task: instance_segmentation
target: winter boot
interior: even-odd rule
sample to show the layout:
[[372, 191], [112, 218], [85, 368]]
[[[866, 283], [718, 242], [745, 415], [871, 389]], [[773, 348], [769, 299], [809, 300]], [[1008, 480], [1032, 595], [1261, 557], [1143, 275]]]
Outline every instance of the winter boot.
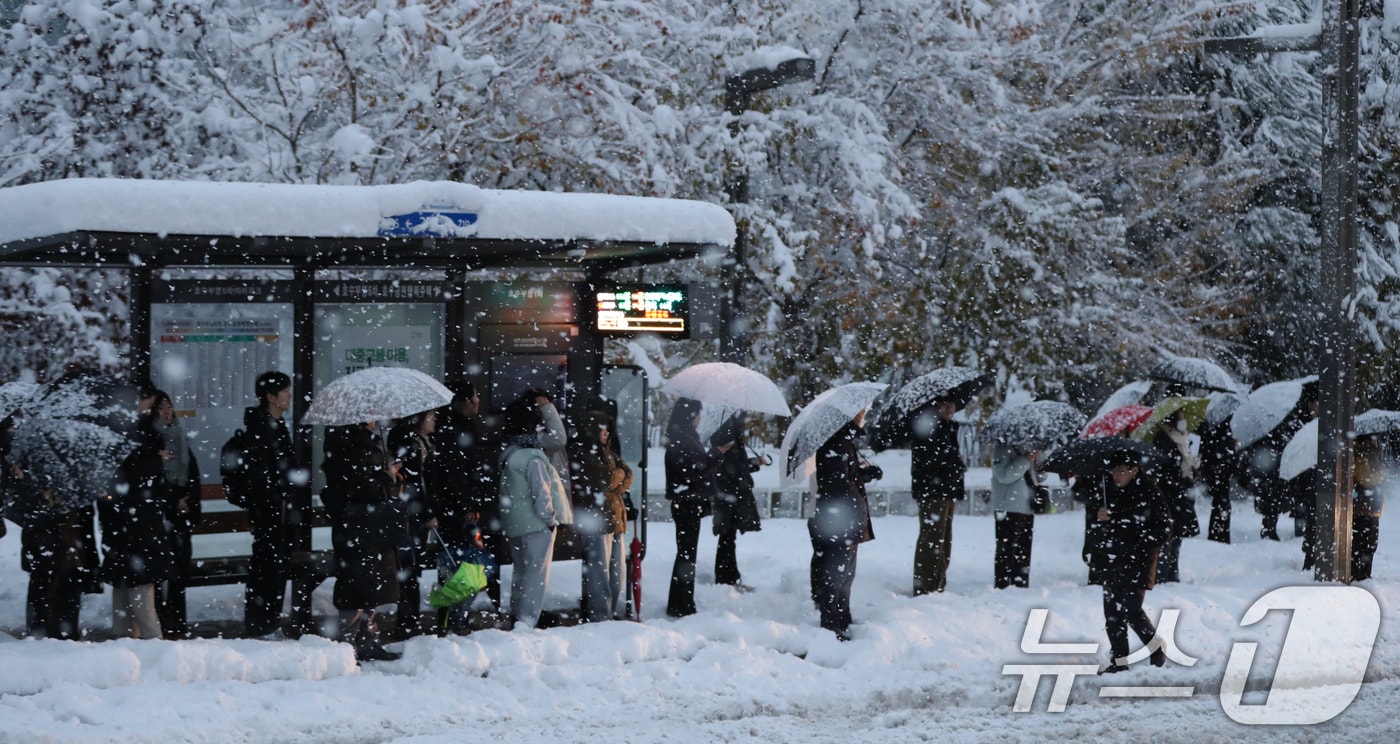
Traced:
[[378, 635], [363, 628], [355, 637], [354, 642], [355, 653], [357, 661], [393, 661], [402, 657], [401, 653], [388, 651], [379, 642]]

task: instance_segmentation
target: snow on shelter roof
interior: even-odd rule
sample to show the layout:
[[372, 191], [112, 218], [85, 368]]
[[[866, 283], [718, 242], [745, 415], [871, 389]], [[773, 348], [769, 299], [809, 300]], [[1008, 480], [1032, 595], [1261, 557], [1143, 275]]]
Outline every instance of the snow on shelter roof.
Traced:
[[691, 257], [733, 246], [735, 222], [722, 206], [698, 201], [598, 194], [490, 190], [452, 182], [416, 182], [400, 185], [350, 186], [111, 179], [66, 179], [0, 189], [0, 264], [236, 266], [366, 266], [426, 268], [567, 267], [601, 271]]

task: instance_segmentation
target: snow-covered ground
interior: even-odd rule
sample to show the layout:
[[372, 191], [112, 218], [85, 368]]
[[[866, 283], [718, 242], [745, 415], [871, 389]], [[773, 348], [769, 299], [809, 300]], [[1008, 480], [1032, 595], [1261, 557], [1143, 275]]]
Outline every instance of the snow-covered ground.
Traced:
[[[1330, 721], [1312, 726], [1246, 726], [1226, 715], [1219, 690], [1234, 644], [1258, 642], [1250, 689], [1268, 690], [1289, 622], [1282, 612], [1243, 628], [1240, 620], [1256, 599], [1281, 586], [1318, 587], [1300, 569], [1299, 541], [1260, 542], [1257, 517], [1245, 503], [1236, 510], [1233, 545], [1190, 539], [1182, 549], [1183, 583], [1159, 586], [1146, 597], [1150, 615], [1179, 609], [1175, 642], [1195, 665], [1142, 666], [1112, 677], [1078, 676], [1064, 712], [1047, 712], [1052, 679], [1042, 680], [1030, 713], [1013, 710], [1021, 677], [1003, 674], [1004, 664], [1102, 664], [1107, 656], [1099, 588], [1087, 586], [1080, 557], [1083, 512], [1055, 513], [1037, 518], [1030, 590], [992, 590], [993, 518], [961, 515], [954, 524], [955, 546], [946, 594], [910, 597], [915, 518], [892, 515], [875, 520], [876, 540], [861, 548], [853, 601], [854, 641], [842, 645], [820, 628], [808, 595], [809, 542], [800, 519], [769, 519], [761, 532], [739, 538], [739, 565], [755, 592], [744, 594], [712, 583], [714, 539], [702, 537], [696, 616], [673, 621], [662, 614], [675, 541], [670, 523], [653, 522], [644, 578], [644, 620], [511, 632], [488, 630], [461, 637], [417, 637], [401, 644], [403, 660], [356, 667], [349, 647], [319, 637], [274, 642], [239, 640], [65, 642], [22, 640], [0, 633], [0, 742], [417, 742], [754, 741], [773, 742], [1054, 741], [1393, 741], [1400, 730], [1400, 629], [1391, 608], [1400, 594], [1400, 524], [1393, 509], [1383, 520], [1374, 580], [1360, 585], [1379, 601], [1382, 620], [1365, 684], [1348, 708]], [[26, 576], [19, 569], [17, 528], [0, 542], [0, 629], [21, 629]], [[195, 621], [241, 617], [241, 586], [191, 589], [191, 614]], [[1028, 618], [1037, 608], [1047, 610], [1042, 642], [1099, 644], [1097, 654], [1037, 655], [1020, 649]], [[1104, 685], [1190, 687], [1190, 697], [1137, 700], [1099, 696]], [[549, 591], [552, 607], [575, 604], [579, 589], [578, 562], [556, 565]], [[1344, 637], [1300, 649], [1317, 669], [1334, 668], [1357, 641]], [[84, 598], [83, 625], [103, 629], [109, 624], [110, 594]], [[1343, 628], [1359, 614], [1339, 604], [1331, 628]], [[329, 583], [315, 594], [318, 615], [331, 613]], [[1301, 703], [1316, 702], [1321, 691], [1303, 690]], [[1264, 703], [1263, 692], [1250, 692], [1244, 702]]]

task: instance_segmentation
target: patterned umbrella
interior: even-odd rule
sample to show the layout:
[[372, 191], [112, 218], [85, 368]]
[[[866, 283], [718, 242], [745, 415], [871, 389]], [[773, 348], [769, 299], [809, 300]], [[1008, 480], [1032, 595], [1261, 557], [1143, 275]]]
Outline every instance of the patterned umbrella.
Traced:
[[1037, 401], [1000, 409], [989, 417], [978, 437], [983, 444], [999, 443], [1023, 452], [1040, 450], [1065, 441], [1075, 436], [1085, 424], [1086, 416], [1069, 404], [1057, 401]]
[[888, 387], [885, 383], [854, 382], [824, 391], [799, 412], [788, 428], [782, 443], [782, 449], [785, 453], [783, 479], [786, 484], [805, 481], [811, 475], [812, 461], [818, 449], [860, 412], [868, 408], [873, 400]]
[[911, 435], [911, 414], [928, 404], [941, 400], [951, 401], [961, 408], [983, 389], [991, 385], [992, 376], [967, 367], [952, 366], [938, 369], [920, 376], [902, 387], [883, 405], [872, 429], [871, 443], [875, 450], [895, 448], [907, 443]]
[[431, 377], [416, 370], [400, 367], [370, 367], [353, 372], [336, 379], [316, 394], [303, 420], [305, 424], [337, 426], [396, 419], [449, 405], [453, 397], [452, 391]]

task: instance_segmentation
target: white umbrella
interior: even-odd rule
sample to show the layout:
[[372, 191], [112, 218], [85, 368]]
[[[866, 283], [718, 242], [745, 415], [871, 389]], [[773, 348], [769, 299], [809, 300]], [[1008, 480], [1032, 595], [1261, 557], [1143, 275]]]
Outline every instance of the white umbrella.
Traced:
[[774, 382], [760, 373], [736, 364], [725, 362], [712, 362], [693, 365], [682, 370], [660, 387], [661, 392], [678, 397], [691, 398], [705, 403], [762, 413], [789, 416], [791, 412], [781, 391]]
[[1092, 419], [1098, 419], [1106, 413], [1115, 409], [1132, 405], [1139, 405], [1144, 397], [1151, 387], [1151, 382], [1146, 380], [1136, 380], [1121, 387], [1108, 397], [1094, 415]]
[[1023, 452], [1029, 452], [1044, 449], [1072, 438], [1086, 426], [1086, 416], [1068, 403], [1047, 400], [1006, 407], [998, 410], [989, 417], [978, 435], [979, 441], [985, 444], [999, 443]]
[[1230, 418], [1247, 397], [1248, 389], [1238, 389], [1233, 392], [1212, 392], [1206, 396], [1210, 402], [1206, 408], [1205, 425], [1212, 427], [1217, 427]]
[[[1279, 468], [1279, 476], [1285, 480], [1291, 480], [1317, 465], [1318, 435], [1319, 425], [1316, 419], [1304, 425], [1290, 440], [1281, 454]], [[1354, 437], [1368, 436], [1393, 431], [1400, 430], [1400, 412], [1377, 409], [1372, 409], [1355, 416], [1353, 433]]]
[[40, 384], [29, 382], [13, 381], [0, 385], [0, 419], [13, 413], [28, 399], [35, 396], [41, 389]]
[[1242, 451], [1263, 439], [1284, 421], [1302, 396], [1304, 385], [1318, 381], [1316, 375], [1302, 378], [1269, 383], [1253, 391], [1239, 406], [1231, 417], [1231, 431], [1237, 442], [1237, 451]]
[[401, 418], [450, 404], [454, 394], [438, 381], [419, 371], [401, 367], [371, 367], [356, 371], [336, 379], [315, 395], [312, 403], [302, 422], [306, 424], [339, 426]]
[[1150, 379], [1180, 384], [1192, 388], [1231, 392], [1237, 389], [1237, 383], [1223, 368], [1208, 360], [1192, 357], [1175, 357], [1163, 361], [1154, 366], [1147, 374]]
[[874, 399], [889, 386], [883, 383], [854, 382], [824, 391], [799, 412], [787, 429], [781, 447], [780, 462], [784, 463], [782, 482], [787, 485], [805, 482], [815, 469], [814, 458], [818, 449], [861, 411], [868, 409]]

